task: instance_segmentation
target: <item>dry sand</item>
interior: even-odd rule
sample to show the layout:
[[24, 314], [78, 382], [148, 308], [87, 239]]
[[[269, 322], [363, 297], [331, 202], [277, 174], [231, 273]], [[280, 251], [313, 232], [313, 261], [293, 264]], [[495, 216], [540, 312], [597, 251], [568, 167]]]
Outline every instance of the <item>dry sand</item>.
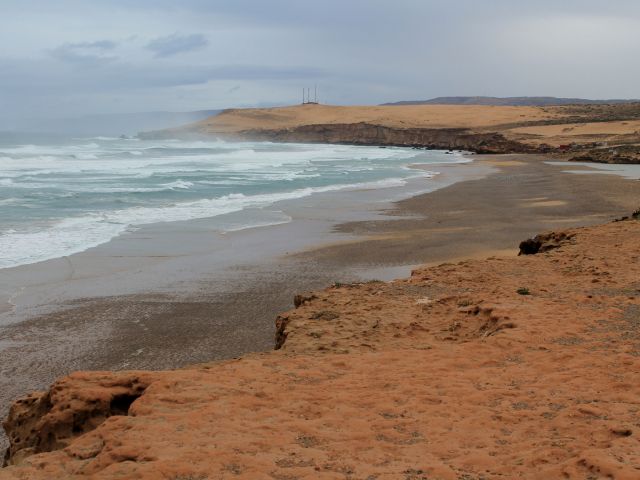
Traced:
[[543, 143], [553, 146], [567, 145], [573, 143], [588, 143], [592, 142], [605, 143], [613, 145], [617, 143], [640, 143], [640, 121], [636, 120], [622, 121], [583, 123], [573, 123], [557, 125], [544, 125], [509, 129], [504, 133], [509, 137], [529, 144], [538, 145]]
[[543, 231], [579, 225], [591, 225], [610, 220], [616, 216], [635, 210], [640, 200], [640, 181], [623, 179], [612, 175], [579, 175], [563, 173], [571, 164], [549, 165], [543, 156], [507, 155], [502, 156], [476, 156], [477, 164], [486, 164], [497, 169], [494, 173], [483, 178], [454, 184], [438, 191], [398, 202], [395, 212], [399, 218], [378, 221], [349, 223], [338, 226], [339, 231], [355, 233], [362, 237], [359, 241], [328, 246], [315, 251], [314, 255], [329, 263], [342, 264], [346, 262], [365, 264], [378, 261], [417, 264], [476, 257], [500, 251], [516, 255], [519, 241]]
[[302, 125], [325, 124], [346, 124], [364, 122], [399, 128], [481, 128], [537, 120], [548, 120], [563, 118], [564, 114], [535, 107], [489, 106], [429, 105], [399, 106], [349, 106], [306, 105], [289, 107], [258, 109], [239, 109], [226, 111], [221, 115], [209, 118], [197, 123], [197, 127], [214, 132], [235, 132], [254, 129], [277, 129], [298, 127]]

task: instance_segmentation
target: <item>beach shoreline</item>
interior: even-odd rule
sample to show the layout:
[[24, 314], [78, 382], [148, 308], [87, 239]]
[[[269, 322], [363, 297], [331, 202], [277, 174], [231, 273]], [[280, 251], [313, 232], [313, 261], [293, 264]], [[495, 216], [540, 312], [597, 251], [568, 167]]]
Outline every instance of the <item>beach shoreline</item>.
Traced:
[[0, 415], [5, 416], [11, 402], [30, 391], [44, 389], [56, 379], [76, 370], [173, 369], [196, 363], [237, 357], [247, 353], [272, 350], [276, 315], [291, 307], [294, 295], [300, 291], [321, 288], [331, 283], [373, 279], [389, 280], [408, 275], [414, 264], [374, 262], [368, 265], [326, 264], [305, 253], [329, 245], [357, 241], [358, 235], [338, 231], [338, 224], [353, 221], [375, 221], [385, 218], [397, 200], [445, 187], [456, 182], [483, 176], [491, 170], [471, 163], [424, 165], [424, 169], [440, 172], [431, 178], [417, 175], [404, 186], [380, 190], [336, 191], [278, 203], [268, 208], [291, 217], [290, 222], [221, 233], [215, 228], [216, 218], [147, 225], [78, 254], [0, 271], [0, 283], [5, 308], [0, 313]]
[[[348, 185], [287, 200], [275, 201], [269, 205], [201, 218], [153, 223], [131, 226], [111, 239], [71, 254], [0, 269], [0, 328], [47, 312], [47, 305], [56, 307], [82, 299], [153, 292], [173, 293], [182, 291], [176, 284], [198, 279], [198, 275], [208, 280], [213, 266], [217, 270], [257, 263], [266, 258], [278, 258], [292, 251], [303, 251], [314, 246], [349, 240], [350, 234], [340, 234], [334, 226], [353, 221], [370, 221], [384, 217], [396, 202], [489, 173], [490, 168], [466, 165], [462, 170], [459, 165], [474, 161], [471, 156], [449, 163], [421, 163], [418, 156], [407, 168], [419, 172], [394, 185], [379, 188], [373, 185], [354, 188]], [[148, 270], [168, 260], [201, 256], [223, 252], [201, 269], [196, 261], [185, 268], [174, 268], [130, 281], [122, 277], [134, 276], [132, 272]], [[75, 282], [72, 293], [59, 288], [46, 299], [37, 289], [78, 279], [89, 281]], [[99, 282], [105, 276], [112, 276], [118, 281]], [[268, 221], [255, 223], [258, 213]], [[286, 239], [285, 249], [280, 247]], [[180, 275], [182, 269], [188, 273]]]
[[[104, 283], [88, 282], [91, 272], [100, 271], [100, 264], [88, 260], [93, 252], [77, 255], [89, 257], [83, 268], [76, 269], [78, 292], [56, 309], [3, 327], [2, 416], [14, 399], [29, 391], [45, 388], [55, 379], [75, 370], [169, 369], [273, 349], [275, 315], [291, 308], [294, 294], [324, 287], [330, 283], [406, 277], [414, 266], [498, 255], [516, 255], [518, 242], [541, 231], [602, 223], [631, 210], [640, 191], [640, 183], [612, 175], [577, 175], [563, 172], [562, 166], [546, 164], [545, 157], [510, 155], [502, 156], [475, 156], [472, 163], [437, 167], [441, 174], [431, 179], [434, 190], [394, 202], [371, 203], [364, 192], [349, 192], [350, 199], [360, 198], [365, 207], [355, 215], [340, 208], [346, 199], [332, 196], [326, 200], [334, 206], [333, 215], [327, 215], [327, 203], [314, 215], [308, 199], [298, 204], [291, 223], [224, 234], [226, 273], [216, 279], [204, 277], [190, 283], [180, 279], [163, 287], [151, 280], [163, 275], [156, 262], [137, 264], [122, 254], [100, 259], [103, 265], [117, 257], [128, 267], [135, 266], [130, 281], [150, 288], [140, 293], [109, 295], [108, 287], [126, 287], [127, 282], [117, 275], [122, 264], [110, 264], [116, 275]], [[181, 264], [189, 276], [209, 268], [200, 257], [190, 264], [179, 254], [175, 263], [168, 262], [171, 271]], [[188, 221], [197, 236], [207, 231], [206, 220]], [[171, 236], [159, 244], [181, 246], [179, 237]], [[150, 234], [155, 225], [128, 238], [133, 241]], [[83, 288], [104, 289], [99, 296], [88, 294]], [[128, 240], [122, 237], [107, 247], [118, 251], [118, 243]], [[64, 299], [65, 289], [48, 292]], [[234, 248], [248, 255], [229, 255]], [[265, 244], [286, 249], [265, 250]], [[54, 260], [49, 272], [58, 270]], [[138, 272], [151, 265], [150, 273]], [[299, 244], [286, 243], [295, 238]], [[47, 299], [42, 292], [35, 297]]]

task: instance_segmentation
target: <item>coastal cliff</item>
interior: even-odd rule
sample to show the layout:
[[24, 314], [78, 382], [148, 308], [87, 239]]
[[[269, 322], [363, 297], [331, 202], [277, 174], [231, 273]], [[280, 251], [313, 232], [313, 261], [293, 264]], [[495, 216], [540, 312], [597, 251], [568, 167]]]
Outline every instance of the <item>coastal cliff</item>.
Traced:
[[471, 107], [443, 108], [439, 106], [417, 107], [340, 107], [320, 105], [303, 105], [303, 106], [268, 109], [231, 109], [209, 119], [179, 128], [140, 133], [140, 138], [166, 138], [192, 136], [199, 137], [218, 137], [237, 140], [392, 146], [405, 146], [436, 149], [459, 149], [481, 153], [533, 152], [538, 149], [517, 141], [510, 140], [490, 127], [497, 122], [516, 122], [523, 116], [538, 120], [553, 118], [556, 116], [526, 107], [511, 107], [487, 117], [483, 110]]
[[363, 145], [397, 146], [447, 150], [454, 149], [470, 151], [477, 153], [508, 153], [512, 152], [523, 153], [533, 152], [537, 149], [521, 143], [509, 140], [499, 133], [475, 133], [467, 129], [458, 129], [394, 128], [361, 122], [353, 124], [340, 124], [306, 125], [287, 129], [273, 130], [249, 130], [238, 134], [237, 138], [248, 140], [260, 140], [280, 142], [325, 143]]
[[640, 223], [635, 216], [600, 226], [556, 232], [522, 243], [520, 256], [472, 260], [415, 269], [410, 278], [384, 283], [336, 284], [324, 290], [297, 295], [294, 309], [277, 317], [276, 351], [173, 371], [157, 372], [79, 372], [57, 381], [48, 392], [36, 393], [14, 404], [5, 425], [11, 444], [0, 480], [67, 478], [125, 479], [288, 478], [466, 479], [497, 478], [637, 479], [640, 475], [637, 402], [640, 390]]
[[[306, 105], [261, 109], [230, 109], [210, 118], [178, 128], [139, 133], [139, 138], [219, 138], [235, 140], [393, 146], [405, 146], [434, 149], [459, 149], [479, 153], [546, 153], [569, 159], [613, 163], [638, 163], [640, 157], [637, 153], [640, 145], [640, 103], [629, 104], [575, 105], [537, 107], [529, 106], [436, 105], [374, 106], [345, 107], [322, 105]], [[632, 154], [620, 154], [621, 149]]]

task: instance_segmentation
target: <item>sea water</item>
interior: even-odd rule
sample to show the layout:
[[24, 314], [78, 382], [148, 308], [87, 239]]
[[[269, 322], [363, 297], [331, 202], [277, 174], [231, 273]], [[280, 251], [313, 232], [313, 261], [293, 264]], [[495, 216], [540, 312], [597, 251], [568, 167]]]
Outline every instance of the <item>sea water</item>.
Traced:
[[[408, 167], [420, 156], [419, 163], [455, 163], [465, 161], [461, 156], [403, 148], [307, 144], [277, 144], [265, 142], [247, 142], [156, 140], [98, 137], [93, 138], [57, 139], [0, 135], [0, 269], [74, 254], [104, 243], [117, 236], [145, 224], [220, 217], [220, 229], [237, 229], [289, 221], [287, 216], [270, 208], [275, 202], [306, 197], [317, 193], [351, 189], [381, 189], [401, 186], [416, 175], [430, 177], [435, 173]], [[239, 222], [229, 222], [229, 216], [238, 211]], [[239, 215], [248, 210], [264, 214]]]

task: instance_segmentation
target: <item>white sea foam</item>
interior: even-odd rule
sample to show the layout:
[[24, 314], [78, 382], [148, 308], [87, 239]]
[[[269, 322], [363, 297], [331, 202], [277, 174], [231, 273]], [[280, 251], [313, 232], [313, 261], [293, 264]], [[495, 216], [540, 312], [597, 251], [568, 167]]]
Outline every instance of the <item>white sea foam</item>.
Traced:
[[191, 182], [179, 179], [175, 181], [170, 183], [164, 184], [162, 185], [165, 187], [172, 190], [179, 189], [188, 189], [195, 185]]
[[[288, 192], [247, 196], [241, 193], [228, 195], [218, 198], [179, 203], [163, 207], [137, 207], [98, 214], [92, 214], [81, 217], [65, 219], [49, 226], [48, 228], [33, 232], [6, 231], [0, 234], [0, 251], [3, 255], [0, 259], [0, 268], [4, 268], [46, 260], [81, 252], [106, 242], [133, 227], [152, 223], [180, 221], [212, 217], [242, 210], [246, 208], [258, 208], [268, 206], [280, 201], [297, 199], [309, 196], [315, 193], [323, 193], [342, 190], [372, 189], [398, 187], [406, 184], [406, 179], [392, 178], [373, 182], [300, 189]], [[255, 226], [262, 226], [267, 224], [258, 222]], [[249, 224], [241, 228], [250, 228]]]
[[240, 231], [249, 229], [254, 228], [259, 228], [263, 227], [280, 225], [288, 223], [292, 221], [292, 217], [287, 215], [282, 212], [278, 212], [281, 214], [279, 219], [275, 219], [260, 221], [255, 221], [234, 226], [226, 227], [223, 233], [227, 233]]
[[[408, 179], [420, 176], [429, 177], [434, 174], [406, 168], [409, 163], [454, 163], [466, 160], [462, 157], [418, 152], [410, 149], [342, 146], [338, 145], [287, 145], [264, 143], [231, 143], [220, 141], [200, 141], [192, 142], [170, 141], [157, 142], [138, 140], [134, 151], [129, 140], [101, 137], [68, 145], [38, 145], [0, 146], [0, 193], [11, 188], [11, 198], [0, 201], [5, 208], [0, 211], [0, 269], [73, 254], [104, 243], [130, 229], [151, 223], [180, 221], [226, 215], [223, 223], [235, 230], [233, 213], [248, 209], [263, 209], [281, 201], [293, 200], [319, 194], [345, 190], [396, 188], [406, 185]], [[242, 228], [290, 221], [287, 217], [265, 220], [259, 214], [254, 220], [239, 220]], [[427, 158], [423, 161], [413, 160], [417, 155]], [[29, 212], [34, 212], [34, 221], [29, 221]]]
[[72, 156], [75, 158], [81, 160], [94, 160], [98, 158], [97, 154], [91, 153], [79, 153]]
[[125, 231], [127, 226], [96, 221], [92, 218], [84, 217], [76, 219], [66, 219], [48, 228], [30, 232], [20, 232], [10, 229], [0, 234], [0, 251], [2, 255], [0, 259], [0, 269], [52, 259], [80, 252], [103, 243]]

